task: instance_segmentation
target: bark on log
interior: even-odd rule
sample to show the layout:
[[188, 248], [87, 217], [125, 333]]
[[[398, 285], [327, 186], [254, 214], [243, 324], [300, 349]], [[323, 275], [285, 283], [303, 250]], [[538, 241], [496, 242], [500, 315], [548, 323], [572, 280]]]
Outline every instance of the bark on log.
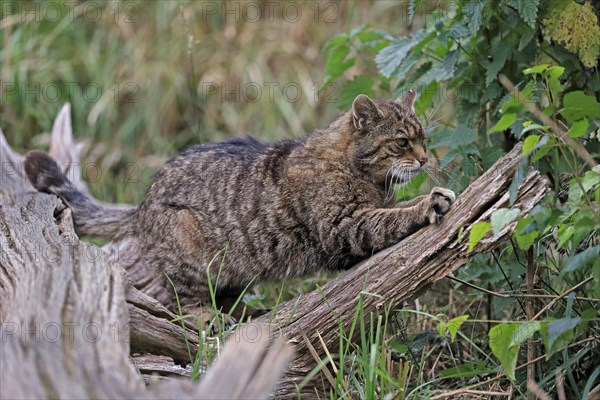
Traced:
[[[20, 173], [3, 176], [3, 184], [0, 188], [0, 203], [11, 203], [0, 207], [0, 301], [0, 320], [2, 324], [1, 379], [2, 397], [107, 397], [202, 397], [202, 387], [185, 382], [169, 382], [155, 386], [150, 393], [141, 388], [141, 380], [128, 362], [129, 343], [101, 338], [96, 344], [83, 341], [83, 331], [76, 340], [66, 340], [63, 335], [57, 343], [32, 343], [5, 329], [17, 329], [5, 322], [17, 323], [20, 335], [27, 322], [44, 323], [78, 321], [98, 324], [104, 333], [114, 326], [130, 328], [116, 332], [130, 338], [132, 352], [170, 356], [154, 358], [151, 364], [138, 358], [146, 373], [154, 369], [178, 375], [187, 373], [170, 361], [184, 362], [189, 359], [181, 326], [169, 323], [176, 317], [162, 306], [169, 294], [157, 285], [156, 277], [141, 260], [134, 237], [108, 244], [94, 261], [84, 257], [96, 247], [79, 242], [73, 231], [69, 211], [55, 197], [39, 194], [17, 197], [15, 193], [30, 190]], [[493, 250], [514, 232], [516, 221], [505, 227], [497, 238], [486, 236], [471, 253], [467, 253], [469, 231], [474, 223], [488, 219], [494, 210], [508, 206], [509, 196], [506, 192], [521, 156], [521, 145], [517, 146], [462, 193], [441, 224], [424, 228], [400, 243], [377, 254], [326, 284], [322, 289], [280, 306], [275, 313], [258, 318], [257, 323], [273, 323], [279, 328], [269, 335], [264, 333], [258, 350], [250, 348], [236, 351], [248, 355], [254, 377], [244, 375], [242, 388], [247, 392], [267, 388], [274, 381], [267, 379], [271, 371], [256, 359], [272, 361], [274, 370], [283, 370], [289, 353], [282, 344], [274, 344], [275, 353], [268, 353], [265, 336], [284, 337], [295, 345], [298, 355], [284, 381], [278, 387], [277, 394], [283, 398], [296, 398], [296, 386], [317, 363], [307, 349], [307, 342], [317, 350], [317, 358], [324, 358], [320, 336], [331, 353], [336, 351], [340, 326], [348, 332], [361, 292], [366, 315], [388, 304], [397, 305], [414, 298], [467, 261], [474, 253]], [[514, 205], [524, 216], [541, 200], [548, 190], [546, 182], [537, 171], [530, 170], [523, 181]], [[72, 254], [71, 258], [37, 264], [23, 248], [30, 243], [39, 243], [52, 253], [58, 243], [71, 251], [61, 250], [61, 255]], [[52, 142], [74, 147], [68, 112], [60, 112]], [[78, 164], [79, 151], [55, 151], [55, 156], [66, 166]], [[0, 154], [18, 163], [20, 156], [9, 148], [0, 131]], [[223, 375], [207, 376], [204, 382], [223, 382]], [[198, 335], [186, 328], [191, 344], [198, 344]], [[226, 396], [239, 395], [228, 379]], [[325, 388], [306, 386], [303, 393], [314, 397], [314, 391]], [[216, 371], [248, 372], [222, 365]], [[240, 361], [226, 346], [230, 358], [220, 357], [231, 362]], [[72, 170], [70, 176], [85, 187], [85, 183]], [[251, 385], [253, 381], [266, 382], [256, 389]], [[131, 282], [124, 278], [121, 267], [128, 272]], [[58, 229], [52, 216], [59, 214]], [[5, 393], [5, 382], [9, 383], [10, 391]], [[67, 136], [55, 140], [54, 135]]]
[[[183, 338], [182, 328], [167, 322], [171, 314], [138, 292], [128, 297], [133, 303], [126, 304], [126, 274], [97, 247], [78, 241], [74, 232], [61, 231], [60, 227], [72, 229], [72, 223], [68, 223], [69, 213], [61, 213], [59, 223], [55, 223], [53, 215], [60, 202], [56, 197], [38, 193], [16, 196], [14, 205], [0, 205], [0, 399], [40, 398], [83, 399], [180, 398], [184, 399], [221, 398], [267, 398], [292, 357], [292, 349], [282, 337], [271, 343], [272, 333], [262, 325], [241, 328], [233, 335], [215, 364], [199, 385], [187, 380], [172, 380], [148, 389], [129, 359], [129, 332], [142, 336], [139, 342], [154, 345], [144, 349], [167, 351], [170, 344], [177, 349], [176, 337]], [[181, 374], [182, 369], [173, 366], [162, 371]], [[167, 341], [158, 346], [160, 340]]]
[[[123, 250], [127, 243], [110, 244], [108, 252], [79, 241], [74, 231], [70, 211], [54, 196], [36, 193], [24, 178], [21, 165], [22, 157], [11, 149], [0, 130], [0, 154], [3, 165], [0, 197], [0, 398], [112, 398], [267, 398], [292, 357], [293, 352], [283, 338], [272, 341], [268, 328], [257, 324], [250, 328], [262, 332], [258, 337], [249, 335], [247, 328], [240, 329], [229, 340], [213, 367], [198, 386], [188, 379], [166, 382], [147, 389], [134, 364], [142, 368], [142, 373], [147, 382], [157, 381], [147, 373], [156, 372], [171, 375], [187, 375], [190, 369], [178, 367], [172, 360], [189, 361], [183, 327], [169, 322], [176, 317], [159, 302], [135, 289], [121, 266], [114, 262], [115, 253], [111, 249]], [[79, 187], [88, 191], [78, 172], [67, 170], [78, 163], [80, 146], [73, 143], [67, 105], [59, 114], [52, 133], [51, 152]], [[131, 341], [132, 351], [169, 355], [169, 357], [154, 357], [154, 363], [150, 366], [147, 359], [137, 357], [132, 365], [129, 358]], [[199, 338], [193, 330], [185, 329], [194, 355]]]
[[[283, 398], [296, 398], [296, 387], [316, 364], [315, 358], [309, 352], [303, 334], [317, 351], [319, 360], [325, 357], [324, 349], [320, 344], [320, 336], [331, 353], [338, 350], [340, 326], [349, 333], [361, 292], [365, 315], [382, 309], [387, 304], [398, 305], [415, 298], [426, 290], [434, 283], [456, 270], [476, 253], [490, 251], [501, 245], [514, 231], [518, 219], [506, 226], [496, 238], [489, 234], [469, 253], [467, 253], [469, 232], [474, 223], [489, 220], [492, 212], [502, 207], [509, 207], [509, 195], [507, 191], [521, 157], [521, 145], [519, 144], [467, 188], [460, 196], [439, 225], [432, 225], [420, 230], [393, 247], [378, 253], [329, 282], [320, 290], [304, 295], [300, 301], [289, 301], [278, 308], [276, 313], [260, 317], [256, 322], [267, 322], [272, 321], [280, 327], [279, 333], [296, 346], [297, 356], [276, 393]], [[513, 208], [521, 209], [520, 218], [529, 212], [544, 196], [548, 190], [547, 182], [536, 170], [530, 169], [521, 185]], [[301, 393], [314, 396], [315, 386], [310, 385]], [[312, 382], [326, 382], [325, 377], [317, 377]], [[354, 339], [358, 339], [359, 331], [355, 330]], [[328, 388], [318, 387], [324, 393]], [[462, 236], [458, 237], [462, 228]], [[366, 318], [367, 326], [370, 318]]]

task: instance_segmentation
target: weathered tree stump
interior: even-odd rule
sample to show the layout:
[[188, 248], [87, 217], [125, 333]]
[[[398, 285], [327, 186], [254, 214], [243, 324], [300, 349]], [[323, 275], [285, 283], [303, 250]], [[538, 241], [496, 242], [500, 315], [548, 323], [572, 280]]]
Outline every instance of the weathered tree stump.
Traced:
[[[194, 384], [188, 379], [172, 380], [147, 388], [134, 365], [141, 369], [146, 381], [153, 381], [148, 372], [185, 376], [190, 372], [171, 361], [189, 361], [183, 327], [169, 322], [176, 317], [157, 301], [134, 288], [122, 266], [111, 260], [110, 253], [90, 244], [80, 242], [74, 231], [70, 211], [54, 196], [35, 192], [23, 178], [20, 155], [11, 150], [0, 130], [0, 156], [4, 166], [0, 191], [0, 399], [36, 398], [111, 399], [152, 398], [215, 399], [267, 398], [292, 357], [293, 351], [283, 338], [273, 341], [269, 328], [262, 325], [254, 324], [237, 331], [223, 348], [215, 364], [206, 374], [200, 384]], [[68, 107], [61, 111], [53, 129], [53, 143], [75, 149], [68, 123], [63, 120], [69, 117]], [[133, 364], [130, 360], [130, 351], [169, 355], [155, 358], [152, 366], [138, 357]], [[50, 151], [69, 168], [79, 151]], [[198, 334], [186, 328], [187, 337], [192, 347], [199, 342]], [[81, 186], [79, 174], [72, 174]]]

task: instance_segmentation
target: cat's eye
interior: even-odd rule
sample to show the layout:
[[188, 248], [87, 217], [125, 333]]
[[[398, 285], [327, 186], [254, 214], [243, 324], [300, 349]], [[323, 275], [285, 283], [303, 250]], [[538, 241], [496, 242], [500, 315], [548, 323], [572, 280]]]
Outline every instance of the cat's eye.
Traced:
[[398, 143], [401, 147], [405, 147], [408, 143], [408, 140], [403, 138], [399, 139]]

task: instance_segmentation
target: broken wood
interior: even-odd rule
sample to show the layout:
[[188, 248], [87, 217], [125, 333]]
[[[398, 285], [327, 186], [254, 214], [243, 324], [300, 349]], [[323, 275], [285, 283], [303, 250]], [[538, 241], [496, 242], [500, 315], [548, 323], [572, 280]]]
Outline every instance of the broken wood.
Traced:
[[[470, 229], [474, 223], [489, 220], [492, 212], [503, 207], [510, 207], [507, 190], [521, 157], [521, 145], [519, 144], [467, 188], [458, 198], [439, 225], [432, 225], [420, 230], [396, 245], [376, 254], [324, 285], [321, 289], [302, 296], [300, 301], [289, 301], [278, 308], [275, 315], [266, 315], [259, 318], [257, 322], [272, 322], [281, 327], [280, 334], [296, 346], [297, 356], [276, 393], [282, 398], [296, 398], [296, 386], [301, 382], [315, 365], [315, 359], [308, 350], [303, 334], [317, 351], [319, 360], [325, 357], [324, 347], [320, 345], [319, 334], [330, 352], [338, 351], [340, 329], [349, 334], [360, 295], [365, 315], [382, 310], [386, 304], [399, 305], [415, 298], [436, 282], [448, 275], [467, 262], [475, 253], [492, 251], [500, 246], [514, 231], [518, 219], [504, 227], [496, 239], [489, 233], [469, 254], [467, 250]], [[547, 182], [536, 170], [530, 169], [520, 188], [513, 208], [520, 208], [520, 219], [525, 215], [544, 197], [548, 190]], [[314, 396], [315, 385], [306, 388], [302, 394]], [[359, 331], [355, 330], [353, 340], [358, 339]], [[370, 319], [366, 317], [365, 322], [368, 326]], [[326, 388], [319, 388], [325, 393]], [[327, 380], [319, 378], [319, 382]]]
[[[169, 314], [139, 293], [128, 298], [135, 303], [126, 303], [126, 274], [97, 247], [73, 239], [74, 232], [61, 232], [58, 226], [69, 226], [61, 220], [56, 224], [53, 215], [60, 202], [55, 196], [34, 193], [15, 197], [14, 205], [0, 204], [0, 320], [2, 339], [0, 345], [0, 375], [2, 383], [0, 397], [8, 399], [31, 398], [76, 398], [81, 399], [104, 398], [267, 398], [294, 353], [282, 337], [272, 343], [268, 328], [257, 324], [236, 331], [225, 346], [220, 357], [198, 386], [188, 379], [168, 382], [147, 388], [129, 358], [130, 350], [129, 339], [139, 334], [138, 350], [154, 350], [158, 353], [172, 351], [172, 358], [189, 359], [187, 354], [177, 354], [178, 340], [183, 341], [183, 328], [168, 322]], [[162, 371], [184, 375], [170, 360], [173, 367]], [[186, 332], [193, 346], [193, 332]], [[161, 368], [154, 364], [154, 373]], [[225, 381], [230, 384], [217, 386]]]
[[[152, 374], [185, 376], [190, 368], [177, 366], [173, 361], [188, 363], [196, 354], [196, 346], [199, 342], [198, 333], [171, 322], [176, 317], [159, 302], [136, 289], [120, 264], [111, 259], [112, 253], [80, 241], [74, 231], [70, 210], [55, 196], [35, 192], [23, 178], [20, 155], [11, 150], [0, 130], [0, 152], [3, 162], [10, 162], [10, 170], [3, 170], [0, 192], [0, 398], [125, 398], [267, 398], [291, 359], [294, 352], [282, 337], [272, 341], [269, 328], [259, 325], [240, 329], [228, 340], [216, 362], [199, 385], [186, 378], [164, 382], [146, 389], [144, 382], [151, 383], [164, 380]], [[63, 108], [55, 124], [52, 143], [73, 144], [70, 126], [60, 119], [69, 118], [68, 108]], [[70, 169], [79, 151], [53, 152], [61, 164]], [[137, 357], [130, 362], [131, 351], [169, 355], [155, 357], [152, 365]], [[79, 175], [71, 173], [79, 183], [84, 185]], [[140, 376], [134, 365], [143, 368]]]
[[[188, 382], [170, 381], [155, 385], [148, 393], [142, 386], [143, 382], [128, 360], [129, 353], [152, 354], [154, 358], [135, 358], [147, 382], [163, 381], [165, 375], [186, 375], [188, 369], [176, 366], [190, 361], [184, 333], [193, 347], [200, 342], [196, 331], [171, 322], [177, 317], [163, 306], [171, 295], [160, 286], [158, 277], [142, 261], [135, 236], [108, 244], [100, 251], [94, 246], [79, 242], [73, 230], [69, 211], [53, 196], [31, 193], [32, 189], [19, 172], [4, 177], [9, 183], [0, 187], [0, 238], [3, 251], [0, 255], [0, 319], [3, 337], [1, 356], [3, 366], [10, 365], [9, 372], [2, 368], [2, 379], [9, 377], [12, 384], [9, 397], [86, 397], [160, 397], [169, 393], [169, 397], [202, 397], [202, 387]], [[283, 338], [295, 345], [297, 354], [288, 373], [275, 392], [282, 398], [297, 398], [296, 387], [317, 363], [308, 350], [312, 348], [321, 359], [325, 356], [323, 342], [331, 353], [337, 350], [340, 328], [348, 334], [361, 295], [365, 314], [377, 311], [390, 304], [396, 306], [413, 299], [466, 262], [476, 253], [497, 249], [514, 231], [517, 220], [506, 226], [497, 237], [486, 236], [471, 253], [467, 252], [469, 231], [475, 222], [489, 220], [492, 212], [502, 207], [518, 207], [522, 218], [548, 193], [547, 183], [537, 171], [530, 169], [523, 181], [514, 204], [510, 205], [507, 190], [521, 157], [521, 146], [517, 145], [462, 193], [440, 224], [424, 228], [392, 247], [376, 254], [326, 284], [323, 288], [282, 305], [277, 310], [256, 320], [259, 325], [270, 324], [278, 328], [268, 332], [262, 328], [262, 345], [238, 350], [256, 375], [243, 377], [242, 389], [228, 387], [227, 396], [264, 392], [276, 381], [266, 379], [265, 359], [278, 373], [284, 369], [290, 353], [283, 344]], [[96, 322], [103, 333], [116, 324], [119, 341], [105, 339], [96, 343], [88, 343], [80, 337], [72, 342], [61, 336], [56, 343], [31, 343], [9, 330], [30, 321], [45, 323], [76, 321]], [[24, 250], [31, 243], [50, 249], [67, 247], [58, 254], [73, 254], [70, 258], [47, 259], [37, 264]], [[69, 124], [59, 120], [70, 116], [62, 110], [52, 133], [65, 136], [51, 142], [76, 148]], [[60, 165], [77, 165], [80, 151], [55, 151]], [[220, 359], [234, 364], [218, 367], [217, 371], [243, 373], [238, 364], [239, 357], [223, 357], [226, 351], [233, 352], [226, 347]], [[0, 131], [0, 153], [19, 163], [20, 155], [10, 149]], [[304, 388], [301, 394], [315, 396], [315, 390], [326, 391], [320, 378]], [[208, 373], [203, 381], [222, 386], [225, 378]], [[80, 187], [86, 184], [72, 170], [70, 176]], [[272, 335], [280, 340], [271, 346], [275, 353], [269, 353], [267, 346]], [[84, 257], [89, 252], [98, 255], [91, 261]], [[150, 379], [151, 372], [158, 372], [161, 378]], [[254, 388], [253, 381], [267, 382]], [[58, 227], [53, 217], [58, 214]], [[18, 323], [9, 327], [5, 322]]]

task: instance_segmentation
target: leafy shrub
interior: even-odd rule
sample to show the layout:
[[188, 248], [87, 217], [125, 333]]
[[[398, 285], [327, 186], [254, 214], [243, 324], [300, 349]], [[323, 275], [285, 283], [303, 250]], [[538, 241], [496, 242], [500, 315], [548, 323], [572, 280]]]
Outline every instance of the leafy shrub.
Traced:
[[[490, 304], [486, 321], [480, 321], [479, 339], [487, 332], [487, 345], [512, 383], [523, 394], [526, 390], [527, 377], [518, 365], [530, 361], [521, 350], [525, 343], [533, 347], [535, 356], [546, 355], [534, 371], [535, 380], [549, 393], [556, 393], [556, 370], [566, 375], [565, 388], [569, 398], [586, 397], [600, 372], [595, 361], [600, 354], [598, 315], [600, 292], [600, 167], [596, 166], [599, 155], [600, 101], [600, 27], [597, 8], [590, 1], [460, 0], [432, 13], [426, 25], [407, 36], [396, 37], [365, 25], [332, 39], [325, 47], [329, 57], [326, 83], [342, 81], [340, 108], [346, 108], [356, 94], [362, 93], [394, 97], [415, 86], [420, 95], [415, 108], [424, 118], [430, 135], [430, 149], [437, 157], [437, 173], [431, 171], [432, 184], [439, 184], [440, 178], [459, 191], [519, 141], [523, 141], [524, 158], [509, 189], [510, 205], [493, 213], [490, 222], [482, 222], [471, 230], [470, 247], [487, 235], [495, 235], [520, 214], [511, 206], [527, 168], [532, 165], [546, 175], [554, 191], [529, 215], [516, 221], [516, 233], [499, 253], [478, 255], [460, 271], [455, 289], [467, 291], [466, 284], [477, 289], [471, 295], [487, 299]], [[454, 377], [482, 376], [494, 370], [471, 342], [472, 357], [484, 363], [451, 370]], [[446, 322], [434, 316], [439, 334], [455, 339], [456, 331], [449, 330], [470, 321], [463, 317]], [[420, 179], [409, 190], [416, 192], [428, 181]], [[423, 1], [411, 0], [410, 7], [414, 11]], [[374, 66], [379, 74], [371, 74]]]

